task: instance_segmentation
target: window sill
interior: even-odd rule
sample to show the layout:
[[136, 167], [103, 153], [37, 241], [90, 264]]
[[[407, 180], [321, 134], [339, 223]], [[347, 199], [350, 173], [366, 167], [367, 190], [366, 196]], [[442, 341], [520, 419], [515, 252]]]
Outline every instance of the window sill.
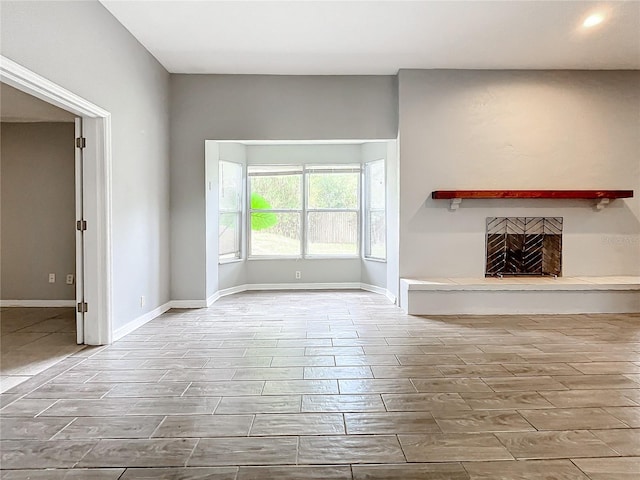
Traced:
[[353, 260], [358, 259], [361, 257], [357, 254], [353, 255], [314, 255], [305, 257], [304, 259], [309, 260], [328, 260], [326, 259], [335, 260]]
[[300, 260], [304, 259], [300, 256], [255, 256], [251, 257], [248, 257], [247, 260], [250, 261], [274, 260]]
[[363, 257], [363, 260], [368, 261], [380, 263], [387, 263], [387, 261], [386, 259], [371, 257]]
[[256, 261], [265, 260], [294, 260], [298, 261], [305, 260], [357, 260], [361, 258], [359, 255], [346, 255], [342, 256], [322, 255], [315, 255], [311, 256], [304, 256], [306, 257], [298, 256], [262, 256], [250, 257], [246, 260], [251, 261], [258, 260]]
[[235, 259], [228, 259], [220, 261], [217, 263], [220, 265], [230, 264], [243, 262], [245, 260], [242, 258], [237, 258]]

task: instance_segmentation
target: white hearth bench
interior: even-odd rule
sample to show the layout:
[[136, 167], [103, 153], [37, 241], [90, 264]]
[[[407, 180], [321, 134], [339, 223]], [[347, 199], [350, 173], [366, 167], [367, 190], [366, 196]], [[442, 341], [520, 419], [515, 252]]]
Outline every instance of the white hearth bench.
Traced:
[[631, 313], [640, 312], [640, 276], [606, 276], [602, 277], [515, 277], [493, 278], [444, 278], [400, 279], [400, 306], [407, 313], [416, 315], [513, 314], [566, 314], [589, 313]]

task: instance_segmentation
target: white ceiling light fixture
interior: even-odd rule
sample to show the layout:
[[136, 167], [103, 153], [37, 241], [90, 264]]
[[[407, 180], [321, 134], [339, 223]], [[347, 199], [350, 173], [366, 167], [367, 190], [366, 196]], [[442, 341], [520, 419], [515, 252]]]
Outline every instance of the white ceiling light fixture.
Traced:
[[604, 20], [604, 15], [603, 15], [599, 13], [589, 15], [583, 22], [583, 27], [587, 28], [591, 28], [602, 23]]

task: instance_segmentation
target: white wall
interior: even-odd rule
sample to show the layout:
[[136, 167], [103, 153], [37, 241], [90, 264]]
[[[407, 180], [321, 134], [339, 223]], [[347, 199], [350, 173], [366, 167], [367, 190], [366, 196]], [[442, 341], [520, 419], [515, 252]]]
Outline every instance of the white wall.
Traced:
[[[0, 52], [7, 57], [112, 113], [113, 285], [113, 329], [117, 328], [169, 301], [169, 293], [169, 75], [164, 69], [100, 3], [93, 1], [20, 2], [2, 1]], [[140, 296], [147, 298], [145, 308], [140, 307]], [[204, 205], [203, 183], [199, 190]], [[204, 161], [201, 157], [200, 167], [204, 171]]]
[[[75, 296], [75, 285], [66, 285], [66, 274], [75, 274], [75, 174], [74, 123], [6, 123], [2, 122], [0, 127], [1, 147], [0, 159], [1, 199], [1, 229], [0, 256], [2, 260], [1, 295], [3, 300], [73, 300]], [[56, 273], [56, 283], [48, 283], [48, 273]]]
[[201, 300], [206, 298], [205, 191], [205, 140], [320, 140], [374, 138], [395, 138], [397, 134], [397, 95], [396, 78], [392, 76], [313, 76], [171, 75], [171, 220], [172, 224], [171, 295], [175, 300]]
[[[484, 276], [485, 220], [487, 216], [563, 216], [564, 220], [563, 274], [567, 276], [586, 275], [640, 275], [640, 87], [640, 72], [442, 71], [401, 71], [399, 75], [400, 183], [400, 277], [480, 277]], [[635, 189], [635, 198], [616, 201], [603, 211], [597, 212], [590, 201], [544, 200], [512, 200], [464, 201], [459, 211], [449, 212], [447, 201], [430, 200], [430, 192], [439, 189]]]

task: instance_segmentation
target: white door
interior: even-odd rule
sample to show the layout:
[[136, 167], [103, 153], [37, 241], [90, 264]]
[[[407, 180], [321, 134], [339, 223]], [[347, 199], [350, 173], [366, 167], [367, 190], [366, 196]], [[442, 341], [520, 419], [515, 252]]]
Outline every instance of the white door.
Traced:
[[83, 203], [83, 143], [84, 139], [81, 118], [75, 118], [75, 175], [76, 241], [76, 271], [75, 275], [76, 289], [76, 321], [77, 343], [84, 344], [85, 311], [84, 276], [84, 235], [85, 225]]

